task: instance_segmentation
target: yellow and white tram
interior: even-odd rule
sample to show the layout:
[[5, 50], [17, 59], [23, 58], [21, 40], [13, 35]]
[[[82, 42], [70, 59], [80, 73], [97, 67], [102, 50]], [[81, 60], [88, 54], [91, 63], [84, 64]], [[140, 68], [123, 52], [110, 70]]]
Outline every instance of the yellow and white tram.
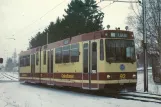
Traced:
[[131, 89], [135, 90], [136, 86], [137, 78], [136, 62], [135, 53], [135, 48], [133, 32], [121, 30], [101, 30], [103, 31], [98, 31], [79, 35], [71, 38], [69, 38], [42, 46], [36, 48], [21, 52], [20, 55], [20, 67], [19, 71], [20, 77], [20, 81], [23, 81], [31, 83], [41, 83], [49, 85], [63, 86], [78, 87], [85, 89], [93, 90], [110, 89], [120, 89], [124, 88]]

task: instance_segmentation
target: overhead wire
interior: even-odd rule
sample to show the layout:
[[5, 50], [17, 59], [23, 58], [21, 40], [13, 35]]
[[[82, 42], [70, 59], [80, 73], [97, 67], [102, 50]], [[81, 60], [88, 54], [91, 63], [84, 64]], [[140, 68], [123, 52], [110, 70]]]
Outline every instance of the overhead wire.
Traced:
[[44, 14], [39, 18], [35, 20], [30, 24], [19, 30], [15, 33], [14, 34], [15, 36], [18, 32], [19, 33], [25, 29], [29, 27], [35, 23], [40, 20], [44, 17], [49, 13], [62, 4], [67, 0], [64, 0], [58, 4]]
[[103, 0], [99, 2], [98, 1], [98, 5], [100, 2], [107, 1], [111, 1], [113, 2], [109, 4], [102, 8], [100, 9], [102, 10], [107, 7], [116, 2], [120, 2], [131, 3], [129, 2], [134, 3], [140, 3], [140, 0], [130, 1], [125, 1], [113, 0]]
[[[101, 7], [99, 11], [103, 10], [104, 9], [109, 6], [118, 1], [119, 0], [107, 0], [109, 1], [113, 1], [113, 2], [109, 4], [102, 8]], [[103, 2], [108, 1], [106, 0], [101, 0], [103, 1], [100, 0], [100, 2], [96, 3], [97, 5]]]
[[[64, 0], [57, 5], [52, 8], [44, 14], [39, 18], [35, 20], [30, 24], [27, 26], [26, 26], [20, 30], [18, 30], [15, 34], [14, 32], [14, 35], [18, 33], [17, 32], [20, 33], [20, 32], [34, 24], [40, 20], [52, 11], [59, 6], [65, 2], [67, 0]], [[111, 3], [104, 7], [99, 10], [102, 10], [107, 7], [114, 3], [116, 0], [114, 0], [113, 3]], [[97, 3], [97, 5], [103, 2], [101, 1]]]
[[[107, 7], [113, 4], [116, 0], [113, 1], [113, 2], [100, 9], [101, 10], [102, 10]], [[52, 9], [47, 12], [41, 17], [40, 18], [40, 19], [44, 17], [46, 15], [51, 11], [54, 9], [53, 7]], [[101, 1], [95, 4], [97, 4], [97, 5], [103, 2]], [[62, 3], [61, 1], [61, 3], [54, 7], [56, 8], [57, 7]], [[43, 26], [42, 28], [38, 28], [40, 29], [44, 28]], [[64, 2], [66, 0], [62, 1]]]
[[109, 6], [110, 6], [116, 2], [114, 0], [113, 2], [109, 4], [102, 8], [100, 9], [102, 10]]
[[[37, 22], [47, 15], [49, 13], [62, 4], [67, 0], [64, 0], [57, 5], [52, 8], [44, 14], [39, 18], [35, 20], [30, 24], [21, 29], [16, 32], [15, 32], [13, 36], [16, 35], [16, 34], [21, 32], [25, 29], [29, 27]], [[115, 2], [111, 3], [108, 5], [100, 9], [102, 10], [108, 6], [109, 6], [114, 3]], [[101, 1], [97, 3], [97, 5], [101, 3], [103, 1]], [[114, 0], [114, 1], [115, 1], [116, 0]]]

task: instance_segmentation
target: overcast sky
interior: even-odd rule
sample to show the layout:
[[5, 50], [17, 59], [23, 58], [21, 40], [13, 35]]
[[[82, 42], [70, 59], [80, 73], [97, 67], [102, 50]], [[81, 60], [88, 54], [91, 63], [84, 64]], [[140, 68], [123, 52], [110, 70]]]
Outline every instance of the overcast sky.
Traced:
[[[28, 42], [31, 37], [35, 35], [38, 31], [42, 31], [44, 28], [48, 26], [51, 21], [55, 21], [58, 16], [61, 17], [64, 13], [64, 9], [67, 8], [67, 4], [72, 0], [0, 0], [0, 51], [0, 57], [3, 57], [5, 61], [7, 56], [9, 57], [13, 54], [15, 47], [17, 51], [18, 54], [21, 50], [25, 50], [28, 46]], [[105, 2], [99, 3], [100, 8], [104, 8], [107, 4], [108, 6], [102, 10], [105, 14], [103, 25], [105, 26], [109, 24], [113, 30], [116, 27], [121, 27], [121, 29], [125, 29], [126, 23], [127, 18], [128, 14], [132, 12], [129, 8], [130, 8], [130, 4], [126, 3], [115, 3], [111, 5], [108, 5], [113, 2], [109, 2]], [[49, 12], [48, 11], [50, 10], [57, 5], [61, 3], [62, 1], [63, 3], [53, 10]], [[40, 17], [46, 13], [48, 12], [44, 17], [40, 19]], [[6, 39], [9, 38], [15, 38], [15, 40], [11, 39]]]

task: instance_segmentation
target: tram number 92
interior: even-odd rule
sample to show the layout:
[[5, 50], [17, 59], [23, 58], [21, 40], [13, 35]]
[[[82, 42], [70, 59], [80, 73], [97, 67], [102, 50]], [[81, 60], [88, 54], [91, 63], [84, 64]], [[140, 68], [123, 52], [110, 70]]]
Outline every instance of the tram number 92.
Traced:
[[126, 77], [126, 75], [124, 74], [120, 74], [120, 79], [125, 79]]

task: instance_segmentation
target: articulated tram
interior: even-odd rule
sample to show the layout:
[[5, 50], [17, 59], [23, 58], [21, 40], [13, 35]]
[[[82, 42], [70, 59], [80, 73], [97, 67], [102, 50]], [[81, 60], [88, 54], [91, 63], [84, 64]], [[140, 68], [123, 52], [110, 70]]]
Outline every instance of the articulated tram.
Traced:
[[79, 35], [59, 41], [42, 46], [36, 48], [21, 52], [19, 55], [20, 59], [20, 64], [19, 71], [20, 81], [31, 83], [38, 83], [50, 85], [61, 86], [78, 87], [83, 89], [94, 90], [100, 90], [113, 89], [111, 90], [130, 89], [135, 90], [136, 88], [137, 76], [135, 50], [135, 48], [133, 32], [124, 30], [101, 30], [103, 31], [98, 31]]

